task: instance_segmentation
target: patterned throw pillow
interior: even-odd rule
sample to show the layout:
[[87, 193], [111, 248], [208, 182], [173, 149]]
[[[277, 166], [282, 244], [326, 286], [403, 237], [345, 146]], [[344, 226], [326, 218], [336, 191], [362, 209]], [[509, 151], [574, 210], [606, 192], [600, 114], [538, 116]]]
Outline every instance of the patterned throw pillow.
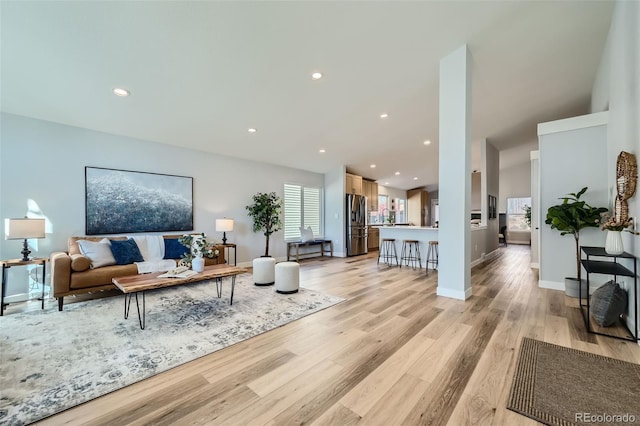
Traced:
[[115, 240], [111, 241], [111, 250], [114, 257], [116, 261], [116, 264], [121, 265], [131, 264], [135, 262], [143, 262], [144, 259], [137, 245], [134, 240], [130, 238], [126, 240]]
[[627, 292], [621, 288], [618, 284], [613, 281], [609, 281], [593, 292], [591, 299], [591, 313], [596, 323], [602, 326], [607, 327], [616, 323], [621, 315], [624, 314], [627, 308], [628, 298]]

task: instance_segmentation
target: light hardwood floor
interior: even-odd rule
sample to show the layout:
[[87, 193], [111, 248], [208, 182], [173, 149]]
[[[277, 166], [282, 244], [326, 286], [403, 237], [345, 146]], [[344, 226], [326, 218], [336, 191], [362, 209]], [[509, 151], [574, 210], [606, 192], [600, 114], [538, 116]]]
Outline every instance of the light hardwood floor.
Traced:
[[529, 268], [529, 246], [510, 246], [501, 250], [501, 255], [487, 264], [472, 270], [473, 297], [464, 302], [436, 296], [436, 274], [376, 265], [376, 254], [347, 259], [331, 258], [304, 261], [301, 265], [301, 281], [303, 286], [346, 298], [343, 303], [82, 405], [42, 421], [41, 425], [82, 424], [140, 425], [145, 424], [181, 424], [353, 425], [482, 424], [515, 425], [536, 423], [505, 408], [520, 340], [526, 336], [640, 364], [640, 347], [634, 344], [585, 333], [576, 301], [556, 291], [538, 289], [536, 272]]

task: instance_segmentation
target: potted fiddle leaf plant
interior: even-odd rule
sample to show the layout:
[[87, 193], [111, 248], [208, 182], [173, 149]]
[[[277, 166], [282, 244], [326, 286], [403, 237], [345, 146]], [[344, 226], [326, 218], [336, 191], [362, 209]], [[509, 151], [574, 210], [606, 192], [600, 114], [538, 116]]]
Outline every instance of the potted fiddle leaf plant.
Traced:
[[[584, 187], [577, 193], [571, 193], [558, 199], [563, 200], [561, 204], [549, 207], [546, 217], [545, 223], [551, 226], [551, 228], [559, 231], [561, 236], [570, 235], [574, 236], [575, 246], [576, 277], [565, 277], [565, 292], [567, 296], [574, 297], [580, 297], [581, 270], [580, 257], [580, 245], [579, 240], [581, 230], [587, 228], [595, 228], [599, 227], [601, 219], [601, 214], [609, 210], [603, 207], [594, 207], [590, 205], [585, 201], [580, 199], [583, 194], [587, 191], [588, 187]], [[586, 291], [586, 286], [583, 286], [583, 290]], [[587, 295], [583, 293], [583, 298]]]
[[263, 232], [266, 240], [265, 245], [265, 252], [264, 257], [269, 257], [269, 245], [270, 235], [278, 231], [282, 228], [281, 215], [282, 201], [275, 192], [269, 193], [259, 193], [253, 196], [253, 203], [247, 206], [248, 214], [253, 220], [253, 232]]

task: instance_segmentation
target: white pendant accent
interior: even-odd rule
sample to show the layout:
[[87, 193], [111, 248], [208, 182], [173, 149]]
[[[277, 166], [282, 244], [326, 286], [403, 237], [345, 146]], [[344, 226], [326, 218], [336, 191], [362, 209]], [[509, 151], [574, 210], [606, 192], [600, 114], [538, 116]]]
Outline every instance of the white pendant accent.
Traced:
[[607, 254], [614, 255], [621, 255], [624, 251], [623, 242], [622, 240], [621, 231], [616, 231], [608, 230], [607, 233], [605, 245], [605, 250]]

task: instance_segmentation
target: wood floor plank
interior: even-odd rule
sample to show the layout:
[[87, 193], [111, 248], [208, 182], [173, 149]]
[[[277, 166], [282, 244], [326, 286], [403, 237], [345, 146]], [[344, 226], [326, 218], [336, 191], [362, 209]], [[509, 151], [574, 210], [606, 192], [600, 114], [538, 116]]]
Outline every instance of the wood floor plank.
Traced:
[[342, 398], [340, 401], [344, 406], [361, 416], [365, 416], [371, 408], [373, 408], [395, 384], [413, 365], [422, 355], [435, 341], [435, 340], [419, 334], [410, 340], [379, 367], [375, 370]]
[[[529, 337], [640, 364], [640, 347], [636, 344], [586, 333], [575, 299], [565, 297], [562, 292], [538, 288], [538, 271], [530, 269], [530, 247], [510, 245], [499, 249], [499, 255], [472, 270], [472, 299], [462, 301], [436, 296], [438, 271], [420, 272], [407, 268], [377, 266], [375, 253], [354, 258], [320, 258], [301, 261], [301, 286], [346, 298], [344, 302], [48, 418], [38, 423], [44, 425], [69, 424], [73, 425], [204, 424], [245, 425], [249, 424], [284, 425], [296, 424], [385, 426], [430, 424], [533, 425], [534, 421], [505, 409], [522, 338]], [[23, 304], [25, 310], [40, 310], [39, 302]], [[12, 304], [10, 313], [16, 311], [16, 305]]]
[[334, 426], [338, 425], [343, 426], [352, 426], [358, 424], [362, 418], [339, 403], [338, 402], [312, 423], [313, 426]]
[[212, 424], [241, 424], [262, 425], [272, 420], [283, 411], [317, 387], [321, 387], [342, 372], [344, 368], [328, 360], [324, 360], [298, 375], [283, 385], [256, 401], [251, 401], [238, 407], [227, 416], [218, 417]]
[[458, 350], [435, 378], [421, 399], [409, 413], [403, 422], [407, 424], [442, 425], [446, 424], [461, 396], [475, 368], [480, 357], [492, 336], [500, 320], [504, 317], [504, 312], [491, 310], [480, 314], [475, 326], [471, 331], [468, 339], [463, 342]]
[[361, 424], [366, 425], [404, 425], [403, 421], [407, 414], [418, 402], [421, 397], [427, 390], [430, 384], [414, 376], [405, 374], [395, 383], [393, 387], [386, 392], [381, 399], [381, 403], [373, 406], [362, 419]]

